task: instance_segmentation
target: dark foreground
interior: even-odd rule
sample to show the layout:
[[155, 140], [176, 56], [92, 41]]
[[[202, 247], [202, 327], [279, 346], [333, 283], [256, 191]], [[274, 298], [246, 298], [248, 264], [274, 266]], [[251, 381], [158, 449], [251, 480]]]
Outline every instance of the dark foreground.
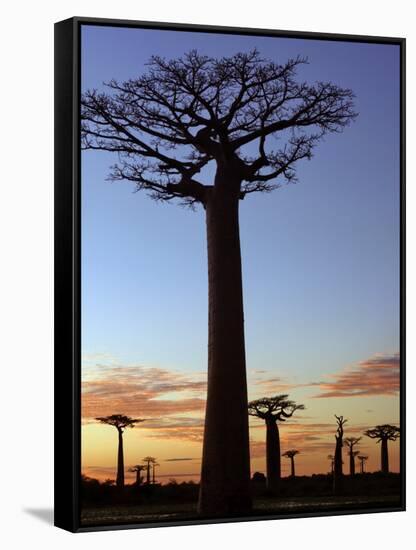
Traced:
[[[400, 496], [389, 496], [387, 497], [328, 497], [324, 499], [320, 497], [313, 497], [303, 498], [297, 497], [282, 499], [255, 499], [252, 516], [257, 517], [311, 513], [324, 513], [337, 511], [375, 509], [388, 509], [400, 507]], [[150, 505], [88, 508], [83, 510], [81, 521], [82, 526], [107, 525], [112, 525], [130, 523], [171, 522], [204, 519], [196, 514], [195, 503]]]
[[[343, 496], [333, 496], [332, 489], [331, 476], [323, 475], [283, 479], [279, 496], [268, 495], [263, 483], [253, 483], [253, 509], [251, 517], [279, 516], [354, 511], [369, 509], [396, 509], [401, 506], [400, 491], [400, 475], [396, 474], [383, 475], [375, 473], [357, 476], [353, 479], [345, 477], [345, 487]], [[199, 487], [196, 483], [187, 483], [136, 487], [128, 485], [121, 497], [114, 486], [99, 483], [95, 480], [84, 479], [82, 489], [83, 502], [81, 518], [82, 527], [136, 523], [163, 523], [205, 519], [195, 513]]]

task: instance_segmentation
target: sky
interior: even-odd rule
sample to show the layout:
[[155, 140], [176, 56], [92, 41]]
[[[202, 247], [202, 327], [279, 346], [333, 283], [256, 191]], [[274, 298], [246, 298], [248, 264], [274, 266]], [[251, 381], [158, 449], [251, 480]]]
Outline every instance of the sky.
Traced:
[[[367, 428], [382, 423], [399, 423], [399, 197], [400, 179], [399, 46], [389, 45], [87, 26], [82, 27], [82, 89], [105, 89], [103, 83], [113, 78], [121, 81], [141, 75], [151, 54], [175, 58], [194, 48], [206, 56], [221, 57], [257, 48], [262, 56], [281, 63], [300, 54], [310, 62], [299, 69], [298, 78], [309, 82], [328, 81], [353, 90], [358, 119], [341, 133], [329, 135], [317, 146], [313, 160], [297, 163], [298, 182], [279, 189], [270, 194], [252, 194], [239, 203], [243, 272], [246, 348], [250, 399], [283, 393], [307, 407], [281, 426], [282, 451], [295, 447], [301, 451], [296, 458], [298, 475], [329, 471], [328, 455], [334, 451], [335, 414], [347, 416], [346, 436], [359, 435]], [[82, 468], [86, 474], [100, 479], [115, 478], [117, 430], [94, 422], [95, 417], [119, 412], [147, 420], [125, 434], [125, 464], [133, 466], [149, 455], [159, 458], [158, 479], [199, 479], [207, 362], [207, 267], [204, 211], [153, 202], [144, 192], [134, 193], [134, 186], [128, 182], [110, 183], [107, 179], [114, 156], [97, 150], [82, 152], [82, 377], [83, 387]], [[260, 420], [250, 419], [252, 471], [265, 471], [264, 449], [265, 429]], [[363, 437], [358, 449], [369, 456], [367, 470], [379, 470], [379, 448], [373, 440]], [[399, 470], [399, 442], [389, 445], [392, 470]], [[206, 170], [204, 183], [211, 184], [212, 171]], [[283, 476], [289, 472], [289, 461], [283, 459]]]

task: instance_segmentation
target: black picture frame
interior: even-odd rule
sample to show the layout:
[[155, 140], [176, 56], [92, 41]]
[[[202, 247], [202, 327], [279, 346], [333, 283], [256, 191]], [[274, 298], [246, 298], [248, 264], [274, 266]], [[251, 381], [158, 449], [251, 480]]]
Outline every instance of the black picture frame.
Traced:
[[387, 509], [369, 509], [357, 510], [345, 508], [329, 512], [297, 513], [272, 516], [217, 518], [196, 520], [91, 526], [85, 527], [80, 524], [80, 486], [81, 472], [80, 449], [81, 414], [80, 410], [81, 364], [81, 330], [80, 321], [81, 299], [81, 274], [80, 161], [80, 73], [81, 57], [80, 30], [82, 25], [140, 28], [162, 30], [299, 38], [317, 40], [400, 45], [400, 116], [401, 120], [400, 137], [400, 171], [401, 193], [400, 224], [400, 329], [401, 363], [400, 419], [402, 433], [400, 441], [401, 479], [401, 504], [387, 511], [405, 511], [405, 445], [405, 367], [406, 363], [405, 312], [406, 265], [405, 258], [405, 139], [406, 97], [405, 61], [406, 42], [404, 38], [399, 38], [244, 28], [77, 17], [55, 23], [55, 388], [55, 526], [72, 532], [76, 532], [246, 521], [366, 513], [385, 512]]

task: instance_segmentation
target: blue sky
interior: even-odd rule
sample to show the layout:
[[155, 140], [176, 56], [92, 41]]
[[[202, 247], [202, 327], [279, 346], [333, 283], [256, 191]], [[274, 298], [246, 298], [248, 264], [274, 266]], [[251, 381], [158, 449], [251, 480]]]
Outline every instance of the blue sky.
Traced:
[[[266, 369], [307, 382], [377, 354], [399, 350], [399, 46], [371, 44], [85, 26], [82, 31], [82, 88], [102, 88], [103, 81], [128, 79], [142, 73], [151, 54], [176, 57], [193, 48], [206, 55], [225, 56], [257, 48], [263, 56], [279, 63], [297, 55], [308, 56], [310, 64], [301, 68], [298, 78], [310, 81], [328, 80], [355, 91], [358, 119], [340, 135], [329, 135], [317, 148], [312, 162], [301, 161], [297, 168], [299, 182], [268, 194], [251, 195], [241, 202], [241, 232], [248, 369]], [[106, 178], [115, 158], [107, 153], [88, 151], [82, 154], [82, 350], [87, 354], [107, 353], [123, 362], [194, 371], [206, 370], [207, 330], [207, 288], [205, 222], [203, 208], [192, 211], [178, 206], [153, 202], [145, 193], [134, 193], [130, 183], [109, 183]]]

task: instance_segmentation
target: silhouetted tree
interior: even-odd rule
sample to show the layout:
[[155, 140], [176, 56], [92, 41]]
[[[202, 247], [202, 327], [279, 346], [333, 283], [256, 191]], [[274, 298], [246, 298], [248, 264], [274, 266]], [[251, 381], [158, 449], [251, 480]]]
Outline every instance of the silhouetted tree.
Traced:
[[334, 415], [336, 419], [337, 423], [337, 431], [335, 435], [336, 443], [334, 455], [334, 464], [333, 485], [333, 489], [335, 494], [340, 494], [343, 490], [343, 462], [342, 455], [343, 439], [344, 431], [343, 427], [347, 420], [342, 416]]
[[362, 475], [365, 471], [365, 463], [368, 459], [368, 456], [364, 455], [358, 455], [358, 458], [360, 462], [360, 472]]
[[117, 470], [116, 484], [117, 488], [122, 489], [124, 486], [124, 463], [123, 440], [123, 433], [125, 428], [133, 428], [135, 425], [144, 421], [144, 419], [131, 418], [131, 417], [120, 414], [116, 414], [108, 416], [95, 418], [100, 422], [115, 427], [118, 432], [118, 447]]
[[295, 477], [295, 468], [294, 457], [300, 452], [297, 450], [289, 450], [282, 454], [282, 456], [289, 458], [291, 461], [291, 477]]
[[141, 473], [145, 468], [145, 466], [140, 464], [134, 466], [129, 469], [130, 472], [135, 472], [136, 474], [136, 485], [139, 486], [142, 484], [142, 480]]
[[327, 454], [327, 458], [330, 460], [331, 464], [331, 473], [333, 476], [334, 472], [334, 455], [329, 454], [328, 456]]
[[377, 439], [377, 443], [381, 442], [381, 470], [384, 474], [389, 472], [388, 444], [388, 441], [396, 441], [400, 434], [400, 428], [393, 425], [386, 424], [382, 425], [378, 425], [374, 428], [365, 431], [363, 434], [373, 439]]
[[358, 452], [359, 451], [354, 451], [354, 448], [357, 443], [363, 438], [360, 437], [349, 437], [344, 439], [343, 443], [348, 447], [349, 461], [350, 474], [351, 476], [355, 475], [355, 456], [357, 456]]
[[156, 460], [155, 457], [150, 456], [146, 456], [143, 460], [146, 470], [146, 484], [150, 486], [151, 480], [151, 469], [154, 464], [156, 464]]
[[272, 492], [278, 491], [281, 474], [280, 441], [278, 422], [282, 422], [291, 417], [296, 410], [305, 410], [304, 405], [297, 405], [294, 401], [288, 400], [288, 394], [284, 394], [271, 397], [267, 397], [252, 401], [248, 405], [248, 409], [249, 415], [260, 418], [265, 421], [266, 427], [266, 458], [267, 480], [267, 489]]
[[[325, 134], [341, 131], [355, 117], [352, 91], [328, 82], [304, 83], [295, 80], [297, 68], [307, 61], [299, 57], [280, 64], [265, 60], [255, 51], [215, 59], [192, 52], [171, 61], [154, 55], [147, 65], [147, 72], [122, 83], [112, 80], [106, 84], [108, 92], [86, 91], [81, 98], [82, 148], [107, 151], [116, 154], [117, 162], [112, 169], [109, 179], [131, 181], [141, 190], [147, 190], [153, 199], [165, 201], [177, 200], [188, 205], [202, 204], [206, 214], [208, 251], [209, 315], [208, 346], [208, 381], [199, 506], [200, 513], [221, 515], [247, 513], [251, 510], [249, 444], [241, 260], [239, 229], [239, 201], [255, 192], [267, 192], [279, 187], [279, 180], [290, 182], [295, 180], [295, 166], [298, 160], [311, 158], [313, 149]], [[209, 164], [214, 166], [215, 174], [211, 185], [196, 177]], [[281, 147], [275, 147], [274, 137], [281, 136]]]

